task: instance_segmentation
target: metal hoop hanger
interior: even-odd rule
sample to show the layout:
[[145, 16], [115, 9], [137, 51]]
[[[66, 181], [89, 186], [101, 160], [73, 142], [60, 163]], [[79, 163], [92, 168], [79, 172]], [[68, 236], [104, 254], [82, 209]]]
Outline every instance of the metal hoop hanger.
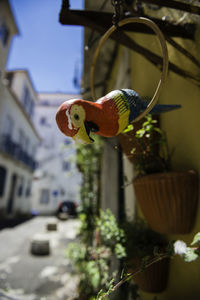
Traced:
[[108, 29], [104, 35], [101, 38], [99, 42], [96, 50], [93, 57], [91, 66], [90, 77], [90, 84], [92, 97], [95, 102], [96, 96], [96, 95], [94, 87], [94, 77], [96, 62], [99, 55], [99, 53], [102, 47], [107, 40], [114, 31], [118, 28], [130, 23], [141, 23], [146, 25], [150, 27], [158, 37], [159, 39], [162, 50], [163, 58], [163, 65], [161, 77], [154, 94], [145, 111], [140, 114], [133, 122], [136, 122], [143, 118], [144, 116], [150, 112], [158, 100], [161, 90], [163, 87], [165, 80], [167, 76], [168, 68], [168, 53], [166, 44], [165, 39], [162, 33], [158, 27], [154, 22], [149, 19], [141, 17], [130, 17], [132, 18], [127, 18], [120, 21], [117, 25], [117, 26], [114, 25]]

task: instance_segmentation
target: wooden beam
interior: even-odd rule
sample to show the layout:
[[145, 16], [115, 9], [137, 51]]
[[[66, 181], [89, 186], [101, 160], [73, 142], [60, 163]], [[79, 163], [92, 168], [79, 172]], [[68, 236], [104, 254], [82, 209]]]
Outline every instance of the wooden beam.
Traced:
[[[158, 55], [147, 49], [141, 46], [135, 42], [121, 30], [118, 30], [113, 33], [110, 38], [127, 47], [132, 50], [133, 50], [143, 56], [152, 63], [160, 69], [161, 69], [162, 65], [162, 58]], [[101, 25], [94, 21], [85, 17], [82, 13], [81, 17], [77, 14], [75, 13], [72, 17], [71, 13], [67, 14], [66, 12], [60, 14], [60, 23], [66, 25], [70, 23], [70, 25], [83, 25], [88, 27], [102, 34], [104, 34], [107, 29], [105, 26]], [[185, 78], [189, 78], [194, 83], [200, 86], [200, 78], [198, 78], [189, 72], [182, 69], [178, 66], [170, 62], [169, 63], [169, 70], [170, 70], [179, 75]], [[69, 21], [66, 21], [66, 17], [70, 17], [69, 16], [73, 18]], [[69, 10], [66, 11], [70, 12]], [[73, 14], [74, 10], [72, 13]], [[104, 24], [104, 19], [103, 22]]]
[[[112, 39], [116, 39], [122, 44], [134, 51], [143, 56], [161, 70], [162, 66], [162, 57], [158, 55], [138, 44], [134, 41], [128, 36], [124, 33], [120, 31], [116, 32], [114, 32], [111, 36]], [[170, 62], [169, 61], [169, 65], [168, 69], [181, 76], [185, 78], [192, 80], [192, 82], [199, 86], [200, 86], [200, 77], [195, 76], [189, 72], [181, 68], [175, 64]], [[115, 35], [118, 35], [117, 39]]]
[[181, 10], [189, 13], [194, 14], [200, 15], [200, 6], [198, 6], [191, 4], [183, 2], [171, 0], [143, 0], [141, 1], [150, 4], [154, 4], [160, 6], [162, 9], [162, 7], [166, 7], [178, 10]]
[[[113, 14], [108, 12], [91, 11], [77, 10], [71, 10], [62, 8], [60, 14], [59, 20], [61, 24], [66, 25], [76, 25], [85, 26], [98, 31], [97, 27], [102, 29], [100, 33], [104, 32], [113, 25], [112, 20]], [[156, 18], [151, 18], [151, 20], [155, 22], [163, 33], [171, 37], [179, 37], [189, 39], [194, 39], [194, 35], [196, 27], [196, 25], [194, 24], [176, 25], [170, 23], [170, 22], [161, 20]], [[150, 28], [142, 24], [138, 24], [129, 24], [123, 27], [125, 31], [129, 31], [149, 34], [153, 33]]]

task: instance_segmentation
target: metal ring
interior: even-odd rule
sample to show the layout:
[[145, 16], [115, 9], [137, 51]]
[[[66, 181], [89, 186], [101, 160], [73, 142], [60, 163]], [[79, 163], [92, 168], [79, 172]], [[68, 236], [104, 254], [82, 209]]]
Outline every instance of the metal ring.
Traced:
[[[158, 27], [154, 22], [149, 19], [141, 17], [130, 17], [132, 18], [128, 18], [124, 19], [118, 23], [118, 27], [122, 27], [123, 26], [130, 23], [141, 23], [146, 25], [150, 27], [158, 37], [159, 39], [162, 50], [163, 58], [163, 65], [161, 77], [154, 94], [145, 111], [140, 114], [133, 122], [136, 122], [143, 118], [144, 116], [150, 112], [157, 101], [164, 83], [167, 76], [168, 68], [168, 53], [165, 39], [162, 33]], [[117, 28], [114, 24], [100, 39], [98, 46], [94, 54], [91, 66], [90, 77], [90, 84], [92, 97], [95, 102], [96, 96], [96, 95], [94, 87], [94, 77], [96, 62], [100, 51], [102, 47], [106, 41], [110, 36]]]

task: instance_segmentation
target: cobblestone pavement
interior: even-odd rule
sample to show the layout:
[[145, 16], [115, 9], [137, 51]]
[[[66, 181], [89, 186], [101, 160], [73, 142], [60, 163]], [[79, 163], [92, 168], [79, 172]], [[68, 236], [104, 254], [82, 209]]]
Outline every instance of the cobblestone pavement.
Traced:
[[[72, 297], [76, 294], [76, 289], [78, 278], [72, 274], [70, 263], [66, 257], [65, 253], [68, 243], [76, 239], [76, 230], [79, 224], [79, 220], [71, 219], [64, 222], [52, 217], [37, 217], [11, 229], [5, 229], [0, 232], [0, 300], [66, 300]], [[35, 234], [45, 235], [43, 236], [50, 241], [50, 254], [45, 256], [36, 256], [31, 254], [30, 250], [31, 246], [31, 242]], [[46, 227], [49, 222], [57, 222], [57, 231], [47, 231]]]

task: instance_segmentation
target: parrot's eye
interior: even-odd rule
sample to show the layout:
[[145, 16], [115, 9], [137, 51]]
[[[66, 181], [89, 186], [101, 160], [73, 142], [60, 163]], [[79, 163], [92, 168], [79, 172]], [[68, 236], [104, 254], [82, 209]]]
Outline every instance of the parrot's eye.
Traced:
[[85, 112], [84, 108], [80, 105], [75, 104], [71, 107], [70, 114], [71, 120], [75, 128], [79, 128], [80, 127], [84, 124], [85, 116]]
[[74, 119], [78, 121], [79, 119], [79, 115], [78, 114], [74, 114]]

